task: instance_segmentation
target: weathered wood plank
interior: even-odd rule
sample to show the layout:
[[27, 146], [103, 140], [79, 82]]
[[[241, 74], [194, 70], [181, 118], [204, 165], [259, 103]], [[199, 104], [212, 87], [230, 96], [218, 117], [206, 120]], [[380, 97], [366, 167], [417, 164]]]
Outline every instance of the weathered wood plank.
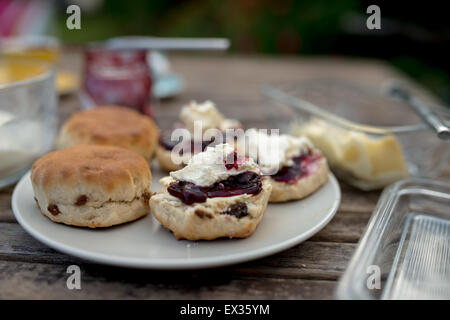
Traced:
[[174, 54], [170, 56], [174, 70], [182, 74], [186, 82], [186, 89], [180, 97], [199, 99], [209, 99], [213, 95], [227, 99], [243, 98], [247, 99], [260, 97], [260, 90], [262, 84], [284, 81], [301, 81], [306, 79], [329, 78], [345, 80], [366, 86], [379, 88], [387, 79], [395, 78], [407, 81], [416, 93], [426, 100], [431, 101], [436, 101], [426, 90], [408, 79], [402, 74], [384, 62], [377, 60], [334, 57], [306, 57], [286, 56], [274, 58], [270, 56], [248, 56], [198, 55], [187, 56]]
[[[180, 272], [133, 270], [91, 264], [53, 250], [35, 240], [16, 224], [10, 205], [13, 186], [0, 191], [0, 298], [45, 298], [49, 299], [74, 298], [88, 299], [92, 298], [207, 299], [287, 299], [331, 298], [336, 281], [344, 270], [368, 221], [381, 192], [362, 192], [341, 182], [342, 202], [334, 219], [320, 232], [309, 240], [295, 247], [270, 257], [226, 268]], [[155, 105], [156, 116], [169, 122], [176, 118], [182, 105], [193, 99], [200, 101], [208, 99], [215, 101], [224, 114], [241, 119], [246, 126], [258, 126], [266, 120], [266, 113], [271, 107], [271, 102], [260, 96], [261, 85], [268, 83], [326, 77], [355, 81], [363, 85], [378, 87], [388, 78], [405, 78], [383, 62], [369, 60], [334, 58], [279, 57], [275, 59], [267, 56], [181, 55], [171, 55], [173, 69], [185, 78], [186, 88], [177, 98], [164, 100]], [[67, 277], [66, 268], [70, 263], [80, 265], [82, 272], [82, 291], [69, 291], [65, 285]], [[75, 94], [60, 98], [60, 124], [81, 106]], [[76, 72], [82, 70], [82, 58], [78, 50], [68, 50], [63, 56], [63, 66]], [[424, 89], [410, 83], [425, 100], [434, 100]], [[450, 176], [450, 165], [441, 179], [449, 181]]]
[[[251, 275], [259, 275], [264, 274], [271, 277], [313, 279], [336, 280], [344, 270], [355, 248], [355, 244], [347, 244], [327, 242], [311, 241], [307, 241], [295, 247], [278, 254], [270, 257], [239, 265], [233, 269], [233, 273]], [[76, 258], [58, 252], [37, 241], [27, 234], [18, 224], [10, 223], [0, 223], [0, 260], [17, 261], [40, 263], [47, 263], [67, 265], [74, 264], [81, 264], [86, 265], [89, 264]]]
[[369, 220], [372, 212], [356, 212], [339, 210], [329, 224], [317, 234], [310, 239], [310, 241], [324, 241], [346, 243], [357, 243]]
[[58, 252], [41, 243], [26, 233], [26, 232], [18, 223], [0, 223], [0, 259], [32, 262], [55, 263], [60, 263], [65, 264], [73, 262], [79, 262], [79, 260]]
[[256, 276], [273, 277], [324, 280], [338, 280], [344, 271], [356, 247], [356, 244], [307, 241], [302, 244], [273, 256], [256, 261], [243, 264], [235, 268], [235, 272]]
[[61, 265], [6, 261], [0, 261], [0, 299], [96, 299], [242, 299], [331, 299], [336, 282], [323, 280], [284, 279], [280, 278], [236, 276], [224, 269], [219, 269], [189, 272], [165, 272], [123, 269], [89, 265], [81, 267], [81, 290], [67, 290], [66, 283], [69, 274], [66, 273], [67, 266]]
[[11, 207], [11, 198], [14, 186], [11, 186], [6, 188], [0, 189], [0, 222], [14, 222], [16, 221], [13, 214]]
[[342, 196], [339, 211], [351, 212], [364, 214], [370, 216], [378, 200], [381, 190], [370, 191], [368, 192], [362, 191], [343, 182], [339, 182], [341, 189]]

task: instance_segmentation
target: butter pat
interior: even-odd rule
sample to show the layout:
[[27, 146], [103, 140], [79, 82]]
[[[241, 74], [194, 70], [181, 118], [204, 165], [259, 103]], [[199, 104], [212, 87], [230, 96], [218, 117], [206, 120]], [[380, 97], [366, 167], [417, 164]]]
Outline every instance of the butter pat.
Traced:
[[180, 170], [171, 172], [170, 176], [177, 180], [190, 182], [200, 186], [209, 186], [214, 184], [215, 182], [227, 179], [230, 176], [239, 174], [248, 171], [252, 171], [260, 175], [260, 168], [252, 159], [241, 157], [237, 158], [237, 165], [230, 168], [228, 168], [224, 165], [231, 162], [226, 160], [228, 159], [233, 158], [234, 148], [228, 144], [220, 144], [214, 147], [209, 147], [203, 152], [195, 154], [189, 161], [186, 167]]
[[363, 189], [372, 189], [382, 187], [398, 180], [406, 178], [408, 174], [402, 149], [400, 144], [396, 137], [392, 135], [387, 135], [375, 138], [361, 132], [353, 131], [338, 127], [319, 119], [314, 119], [303, 125], [292, 128], [295, 135], [305, 135], [313, 142], [315, 146], [323, 152], [331, 166], [337, 173], [351, 183]]

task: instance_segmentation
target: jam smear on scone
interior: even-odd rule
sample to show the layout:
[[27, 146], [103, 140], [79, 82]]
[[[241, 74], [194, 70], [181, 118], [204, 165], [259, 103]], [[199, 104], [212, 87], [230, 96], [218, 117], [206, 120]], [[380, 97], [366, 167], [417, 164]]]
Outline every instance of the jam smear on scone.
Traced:
[[315, 171], [317, 167], [317, 161], [321, 159], [322, 155], [318, 154], [311, 153], [291, 158], [295, 164], [292, 166], [285, 166], [280, 169], [277, 173], [271, 176], [273, 180], [290, 184], [294, 184], [301, 179], [306, 177]]
[[[173, 150], [176, 145], [182, 142], [180, 141], [182, 140], [175, 141], [171, 140], [170, 136], [166, 133], [162, 134], [159, 139], [159, 143], [165, 150], [169, 151]], [[180, 151], [180, 155], [184, 155], [184, 150], [190, 150], [191, 154], [195, 153], [195, 148], [198, 148], [194, 140], [190, 140], [190, 147], [189, 145], [189, 141]], [[206, 141], [200, 141], [202, 142], [198, 145], [201, 146], [201, 150], [197, 150], [199, 151], [203, 151], [209, 146], [213, 145], [214, 141], [214, 138], [210, 139], [212, 140]]]
[[[319, 152], [315, 151], [314, 147], [310, 141], [305, 137], [296, 137], [284, 134], [278, 135], [268, 134], [262, 130], [253, 129], [249, 129], [247, 133], [249, 138], [250, 149], [258, 150], [256, 161], [261, 167], [264, 174], [269, 175], [274, 181], [290, 184], [296, 184], [299, 180], [308, 176], [316, 171], [318, 167], [317, 162], [324, 158]], [[264, 147], [266, 149], [259, 149]]]
[[262, 189], [261, 177], [257, 174], [253, 172], [245, 172], [237, 175], [231, 176], [224, 180], [215, 183], [211, 186], [206, 187], [198, 186], [190, 182], [182, 181], [175, 181], [170, 184], [167, 190], [173, 196], [177, 197], [184, 203], [188, 205], [204, 202], [209, 198], [222, 197], [228, 197], [246, 194], [257, 195]]
[[[227, 133], [230, 135], [230, 130], [242, 129], [242, 124], [235, 119], [225, 118], [217, 109], [214, 103], [207, 101], [203, 103], [198, 103], [192, 101], [183, 107], [180, 113], [180, 121], [175, 123], [171, 130], [164, 130], [160, 136], [157, 151], [157, 157], [162, 168], [169, 172], [182, 168], [193, 155], [205, 151], [208, 146], [212, 147], [228, 140]], [[174, 129], [184, 129], [185, 131], [182, 137], [172, 139], [172, 134]], [[175, 155], [172, 150], [177, 147], [180, 147]], [[234, 137], [229, 143], [234, 144], [237, 139]], [[214, 131], [208, 133], [212, 128]], [[209, 137], [212, 132], [213, 136]]]
[[226, 159], [224, 161], [226, 169], [229, 170], [235, 169], [238, 170], [240, 166], [244, 164], [250, 158], [239, 155], [238, 154], [236, 151], [233, 152], [227, 155]]
[[257, 195], [262, 189], [261, 172], [257, 164], [252, 160], [248, 158], [237, 154], [233, 147], [227, 144], [222, 144], [215, 147], [208, 147], [206, 151], [193, 156], [186, 167], [170, 174], [175, 180], [169, 184], [167, 189], [168, 193], [179, 199], [184, 203], [189, 205], [204, 202], [209, 198], [238, 196], [244, 194]]

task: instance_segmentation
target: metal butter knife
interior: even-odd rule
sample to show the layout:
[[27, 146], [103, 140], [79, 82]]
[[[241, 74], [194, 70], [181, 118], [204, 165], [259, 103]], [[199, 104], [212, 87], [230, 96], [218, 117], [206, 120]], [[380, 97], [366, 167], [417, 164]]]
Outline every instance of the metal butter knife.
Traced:
[[386, 90], [388, 95], [399, 100], [403, 101], [417, 113], [417, 115], [421, 117], [423, 121], [429, 125], [437, 134], [438, 137], [443, 140], [450, 140], [450, 128], [439, 118], [437, 114], [430, 109], [425, 102], [414, 96], [412, 96], [409, 90], [397, 83], [392, 83], [388, 85]]

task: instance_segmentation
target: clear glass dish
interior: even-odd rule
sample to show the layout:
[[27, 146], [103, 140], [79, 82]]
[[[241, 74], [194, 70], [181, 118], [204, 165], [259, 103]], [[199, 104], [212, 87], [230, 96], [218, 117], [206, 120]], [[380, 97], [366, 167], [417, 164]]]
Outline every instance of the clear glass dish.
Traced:
[[61, 52], [61, 46], [59, 40], [54, 37], [43, 35], [29, 35], [25, 36], [17, 36], [2, 38], [0, 40], [0, 48], [4, 57], [15, 58], [23, 58], [40, 59], [55, 64], [60, 60]]
[[26, 58], [7, 58], [0, 56], [0, 188], [13, 183], [18, 180], [36, 159], [52, 149], [56, 134], [58, 117], [57, 108], [57, 97], [55, 89], [54, 70], [50, 64], [41, 60]]
[[[405, 104], [386, 97], [379, 93], [369, 89], [339, 80], [318, 79], [302, 82], [266, 86], [262, 93], [278, 102], [275, 108], [272, 104], [268, 110], [272, 125], [295, 135], [306, 135], [325, 154], [332, 169], [339, 178], [363, 190], [378, 189], [410, 176], [432, 178], [437, 177], [450, 161], [450, 142], [440, 140], [432, 130]], [[434, 111], [450, 125], [450, 110], [434, 105]]]
[[450, 183], [446, 182], [415, 178], [398, 182], [387, 188], [383, 192], [348, 267], [341, 279], [336, 291], [336, 297], [340, 299], [450, 299]]

